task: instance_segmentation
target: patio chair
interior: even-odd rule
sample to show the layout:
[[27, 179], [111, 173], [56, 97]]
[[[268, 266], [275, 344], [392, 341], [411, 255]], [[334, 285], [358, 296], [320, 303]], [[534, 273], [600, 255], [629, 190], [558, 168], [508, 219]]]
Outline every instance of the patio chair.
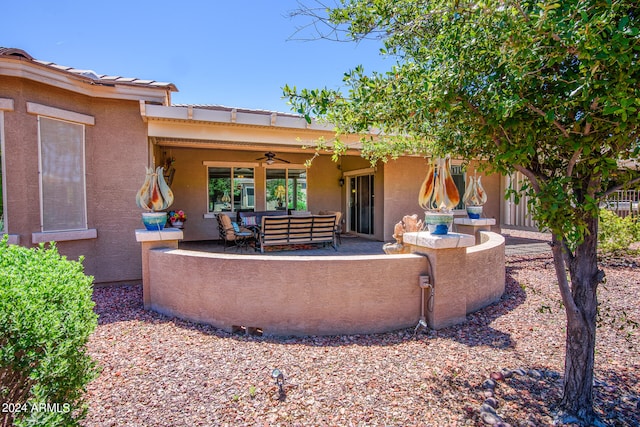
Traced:
[[[233, 223], [228, 215], [221, 213], [217, 215], [218, 227], [220, 238], [224, 240], [224, 249], [225, 251], [230, 242], [237, 247], [240, 242], [245, 247], [247, 243], [247, 240], [255, 240], [255, 233], [251, 230], [245, 227], [240, 226], [236, 223]], [[251, 237], [247, 239], [245, 235], [239, 236], [235, 233], [251, 233]]]

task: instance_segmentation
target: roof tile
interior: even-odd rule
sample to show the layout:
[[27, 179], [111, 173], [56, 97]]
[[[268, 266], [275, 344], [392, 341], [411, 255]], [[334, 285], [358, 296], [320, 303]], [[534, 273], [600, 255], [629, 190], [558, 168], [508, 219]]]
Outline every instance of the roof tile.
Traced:
[[73, 75], [88, 79], [95, 83], [102, 81], [112, 84], [116, 83], [121, 84], [139, 86], [144, 86], [154, 88], [162, 88], [174, 91], [178, 91], [173, 83], [165, 82], [160, 82], [148, 79], [140, 79], [131, 77], [127, 77], [99, 74], [92, 70], [74, 68], [53, 63], [53, 62], [38, 60], [33, 58], [26, 52], [20, 49], [0, 47], [0, 57], [6, 56], [19, 57], [40, 65], [52, 68], [60, 71], [72, 73]]

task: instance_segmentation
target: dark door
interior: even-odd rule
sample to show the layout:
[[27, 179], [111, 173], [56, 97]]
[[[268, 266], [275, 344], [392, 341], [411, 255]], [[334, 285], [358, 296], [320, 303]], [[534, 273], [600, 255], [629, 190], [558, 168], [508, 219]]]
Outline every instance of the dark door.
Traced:
[[350, 177], [349, 182], [349, 231], [365, 235], [373, 235], [374, 231], [374, 176], [370, 174]]

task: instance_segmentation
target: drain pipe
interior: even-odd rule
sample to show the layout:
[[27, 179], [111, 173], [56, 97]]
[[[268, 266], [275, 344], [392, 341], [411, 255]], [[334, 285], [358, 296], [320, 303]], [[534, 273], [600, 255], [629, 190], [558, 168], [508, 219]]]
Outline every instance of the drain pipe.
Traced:
[[421, 289], [421, 314], [420, 319], [414, 330], [414, 337], [419, 330], [428, 330], [428, 325], [426, 320], [425, 303], [425, 289], [429, 289], [429, 297], [427, 305], [427, 310], [432, 313], [433, 309], [434, 293], [435, 287], [435, 283], [432, 283], [432, 266], [427, 254], [418, 252], [414, 252], [415, 254], [423, 256], [427, 261], [429, 268], [429, 274], [419, 276], [419, 286]]

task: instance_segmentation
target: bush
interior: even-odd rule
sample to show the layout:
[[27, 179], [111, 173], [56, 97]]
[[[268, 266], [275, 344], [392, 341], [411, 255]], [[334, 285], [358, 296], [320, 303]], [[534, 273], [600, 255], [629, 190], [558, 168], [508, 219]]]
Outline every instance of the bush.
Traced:
[[0, 414], [2, 425], [75, 426], [86, 414], [87, 406], [84, 400], [85, 387], [97, 374], [96, 366], [86, 351], [87, 340], [97, 325], [97, 317], [93, 311], [94, 304], [91, 298], [93, 278], [84, 274], [81, 262], [71, 261], [60, 255], [54, 244], [48, 249], [43, 245], [30, 249], [14, 245], [8, 245], [5, 238], [0, 243], [0, 400], [2, 407]]
[[600, 250], [605, 253], [611, 253], [627, 251], [632, 243], [640, 241], [640, 223], [636, 218], [629, 216], [622, 218], [617, 215], [613, 212], [605, 209], [600, 210], [598, 242]]

